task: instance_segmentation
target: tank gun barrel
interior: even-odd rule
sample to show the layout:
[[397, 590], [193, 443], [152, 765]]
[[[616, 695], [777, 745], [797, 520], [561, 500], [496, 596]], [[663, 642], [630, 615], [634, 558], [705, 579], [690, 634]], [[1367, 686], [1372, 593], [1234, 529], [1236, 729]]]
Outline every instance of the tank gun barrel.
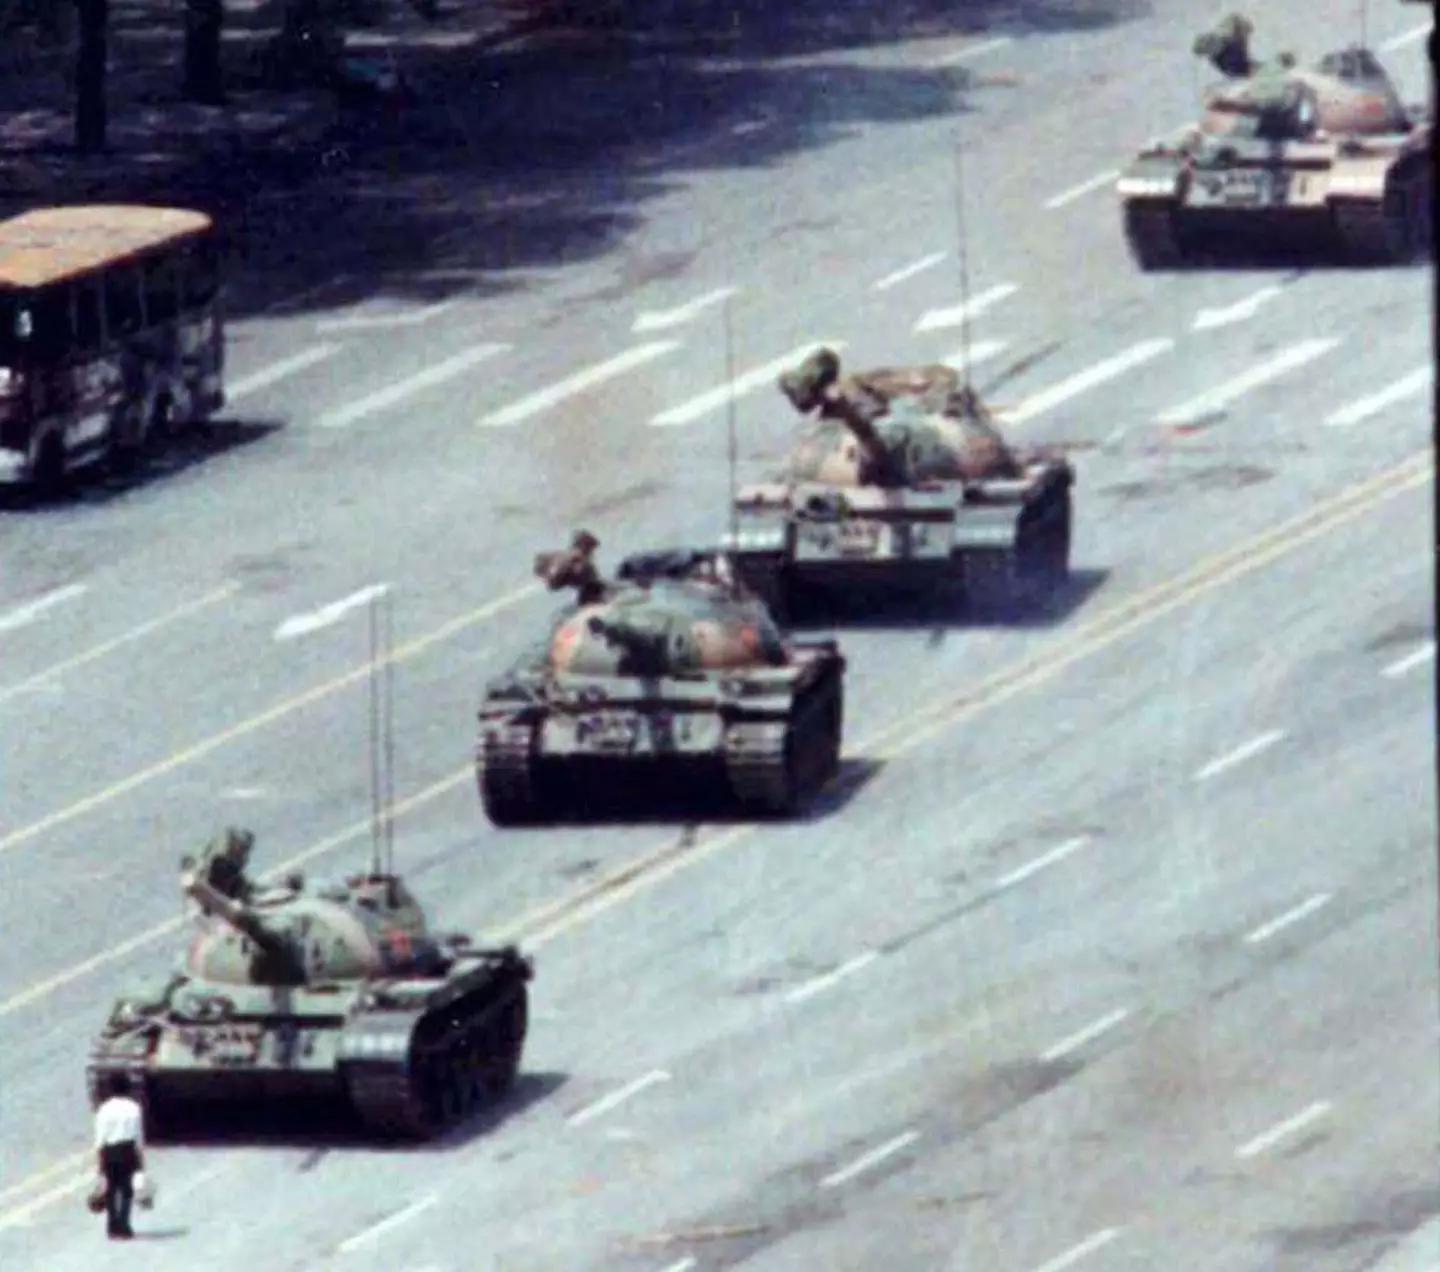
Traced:
[[198, 868], [190, 868], [182, 871], [181, 883], [182, 891], [207, 911], [217, 915], [221, 920], [247, 937], [268, 954], [283, 954], [289, 949], [284, 937], [267, 926], [252, 909], [242, 902], [233, 899], [215, 888]]

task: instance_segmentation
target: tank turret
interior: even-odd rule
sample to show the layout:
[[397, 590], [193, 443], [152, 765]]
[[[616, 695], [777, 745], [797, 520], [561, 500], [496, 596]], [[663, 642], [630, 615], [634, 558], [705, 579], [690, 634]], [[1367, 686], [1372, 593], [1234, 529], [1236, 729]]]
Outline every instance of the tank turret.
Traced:
[[1192, 41], [1191, 52], [1209, 63], [1224, 78], [1204, 89], [1199, 119], [1170, 138], [1157, 138], [1142, 148], [1117, 183], [1125, 235], [1135, 262], [1144, 270], [1180, 267], [1232, 241], [1247, 242], [1264, 249], [1312, 246], [1372, 264], [1402, 264], [1429, 251], [1433, 196], [1429, 108], [1404, 104], [1396, 85], [1372, 51], [1358, 44], [1336, 49], [1303, 66], [1287, 51], [1261, 62], [1250, 52], [1254, 25], [1244, 14], [1232, 13]]
[[[192, 865], [188, 858], [182, 862], [181, 886], [184, 894], [197, 903], [206, 917], [212, 916], [254, 945], [253, 952], [247, 950], [249, 967], [248, 980], [255, 984], [300, 985], [307, 979], [303, 954], [285, 927], [267, 921], [248, 903], [253, 890], [242, 876], [244, 900], [224, 891], [208, 878], [205, 867]], [[210, 858], [205, 864], [211, 870], [225, 863], [226, 858]], [[192, 953], [192, 967], [198, 958]]]
[[875, 426], [875, 419], [885, 411], [888, 403], [861, 384], [840, 385], [839, 381], [840, 365], [838, 357], [830, 348], [822, 348], [812, 353], [797, 367], [779, 376], [779, 388], [803, 416], [818, 409], [822, 418], [839, 422], [853, 438], [860, 451], [860, 481], [864, 484], [892, 487], [904, 484], [904, 472]]
[[662, 799], [666, 787], [692, 802], [713, 795], [763, 813], [793, 812], [831, 776], [838, 761], [845, 662], [833, 642], [787, 642], [762, 600], [736, 579], [725, 554], [683, 549], [653, 550], [625, 559], [613, 580], [602, 582], [591, 556], [597, 544], [588, 533], [567, 552], [538, 555], [536, 571], [557, 587], [593, 585], [582, 605], [561, 610], [542, 642], [485, 687], [475, 765], [482, 803], [491, 822], [503, 826], [534, 824], [623, 802], [626, 790], [636, 799]]

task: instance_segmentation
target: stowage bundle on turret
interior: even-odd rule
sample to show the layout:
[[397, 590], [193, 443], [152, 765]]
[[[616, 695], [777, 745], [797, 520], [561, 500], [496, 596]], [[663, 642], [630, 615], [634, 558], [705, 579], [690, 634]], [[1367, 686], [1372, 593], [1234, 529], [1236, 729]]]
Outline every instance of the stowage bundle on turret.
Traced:
[[332, 887], [309, 890], [300, 874], [264, 887], [247, 873], [254, 838], [250, 831], [231, 827], [181, 864], [181, 891], [198, 907], [186, 952], [176, 973], [119, 999], [92, 1048], [87, 1073], [92, 1102], [101, 1100], [107, 1074], [126, 1071], [140, 1091], [152, 1137], [205, 1109], [324, 1099], [348, 1110], [375, 1134], [425, 1138], [440, 1131], [513, 1083], [528, 1028], [529, 962], [514, 947], [474, 948], [464, 935], [436, 936], [401, 876], [376, 870]]
[[1037, 449], [1021, 454], [1006, 442], [979, 391], [943, 363], [871, 368], [845, 375], [835, 351], [822, 347], [779, 377], [777, 386], [793, 407], [811, 421], [776, 480], [741, 488], [735, 501], [736, 529], [723, 540], [736, 574], [780, 616], [793, 617], [797, 601], [827, 591], [860, 587], [920, 591], [1005, 570], [1030, 583], [1054, 584], [1068, 569], [1071, 469], [1064, 459]]
[[792, 815], [835, 773], [841, 740], [844, 660], [833, 641], [785, 641], [762, 601], [735, 581], [726, 556], [681, 548], [640, 553], [623, 562], [614, 579], [603, 579], [593, 563], [596, 537], [581, 531], [568, 553], [541, 553], [535, 569], [553, 588], [572, 587], [577, 603], [558, 614], [538, 646], [485, 688], [475, 766], [482, 803], [491, 823], [506, 826], [595, 817], [629, 803], [691, 805], [714, 797], [766, 815]]
[[1240, 242], [1258, 250], [1261, 261], [1275, 252], [1307, 248], [1370, 264], [1402, 264], [1430, 251], [1433, 197], [1430, 106], [1406, 106], [1382, 65], [1368, 47], [1337, 48], [1305, 67], [1288, 51], [1261, 62], [1251, 52], [1254, 23], [1235, 12], [1193, 40], [1191, 49], [1225, 78], [1205, 88], [1200, 119], [1172, 137], [1155, 139], [1143, 148], [1117, 182], [1126, 239], [1135, 262], [1144, 270], [1179, 268]]

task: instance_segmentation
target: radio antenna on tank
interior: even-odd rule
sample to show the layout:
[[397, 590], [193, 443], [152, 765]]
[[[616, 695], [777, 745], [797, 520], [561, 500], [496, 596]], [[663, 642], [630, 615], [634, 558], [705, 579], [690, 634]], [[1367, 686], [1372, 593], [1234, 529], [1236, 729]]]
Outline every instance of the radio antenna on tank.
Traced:
[[735, 367], [733, 329], [730, 298], [726, 297], [723, 306], [725, 375], [727, 387], [727, 448], [729, 495], [729, 519], [730, 541], [732, 548], [737, 546], [735, 540], [738, 533], [738, 515], [736, 504], [738, 489], [737, 478], [738, 456], [738, 433], [736, 415]]
[[371, 836], [372, 840], [371, 876], [380, 874], [382, 863], [382, 841], [381, 837], [382, 793], [380, 720], [379, 653], [379, 617], [377, 603], [373, 598], [368, 608], [369, 661], [369, 756], [372, 814]]
[[1359, 13], [1360, 47], [1364, 49], [1368, 48], [1368, 0], [1359, 0]]
[[384, 772], [385, 778], [384, 794], [385, 862], [386, 874], [393, 874], [395, 869], [394, 852], [395, 819], [394, 730], [394, 692], [395, 662], [393, 654], [394, 640], [394, 607], [393, 594], [387, 589], [384, 594], [384, 653], [385, 691], [383, 709], [383, 726], [385, 742]]
[[965, 197], [963, 147], [963, 135], [958, 129], [954, 151], [956, 188], [955, 207], [961, 304], [962, 374], [964, 387], [971, 388], [971, 326], [968, 258], [965, 212]]

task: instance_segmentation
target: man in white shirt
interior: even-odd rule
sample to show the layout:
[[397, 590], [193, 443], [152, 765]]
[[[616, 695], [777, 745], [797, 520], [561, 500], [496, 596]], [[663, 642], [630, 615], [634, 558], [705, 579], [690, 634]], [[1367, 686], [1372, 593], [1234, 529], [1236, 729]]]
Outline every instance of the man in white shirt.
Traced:
[[98, 1169], [106, 1185], [107, 1236], [111, 1239], [129, 1239], [133, 1237], [131, 1222], [135, 1176], [144, 1169], [142, 1111], [137, 1101], [132, 1098], [129, 1077], [118, 1073], [110, 1076], [107, 1085], [108, 1098], [96, 1109], [94, 1130]]

